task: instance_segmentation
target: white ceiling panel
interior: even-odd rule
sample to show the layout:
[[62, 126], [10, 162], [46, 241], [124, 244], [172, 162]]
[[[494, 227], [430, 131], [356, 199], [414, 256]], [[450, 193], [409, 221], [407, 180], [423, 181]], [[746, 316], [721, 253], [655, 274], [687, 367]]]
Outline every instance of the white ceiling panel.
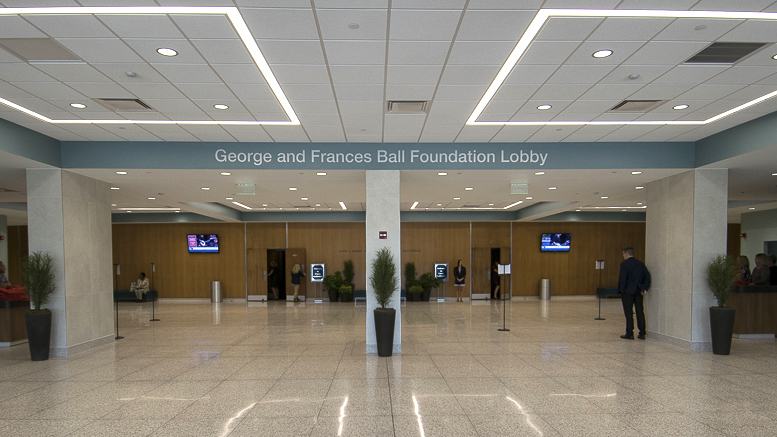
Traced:
[[427, 117], [427, 125], [453, 125], [464, 126], [469, 114], [429, 114]]
[[260, 70], [253, 64], [211, 64], [211, 66], [224, 82], [232, 84], [254, 84], [261, 83], [266, 84]]
[[[638, 113], [605, 113], [593, 117], [593, 121], [614, 121], [635, 120], [646, 116], [642, 116]], [[660, 119], [663, 117], [653, 116], [649, 116], [645, 119], [653, 120]]]
[[386, 83], [394, 85], [436, 85], [440, 79], [440, 75], [442, 67], [438, 65], [429, 65], [425, 66], [417, 65], [412, 66], [403, 65], [389, 66], [387, 72]]
[[[674, 20], [670, 18], [637, 18], [607, 17], [593, 32], [588, 38], [589, 41], [647, 41], [651, 39]], [[641, 2], [639, 9], [647, 9], [647, 5]]]
[[437, 114], [448, 114], [471, 113], [477, 102], [463, 101], [434, 101], [431, 105], [430, 113]]
[[164, 76], [169, 81], [175, 83], [209, 83], [211, 84], [222, 83], [222, 80], [218, 77], [210, 66], [206, 64], [152, 64], [152, 66]]
[[[318, 18], [322, 36], [326, 40], [381, 40], [385, 41], [386, 35], [387, 14], [386, 10], [372, 9], [350, 9], [317, 9], [316, 14]], [[360, 26], [356, 30], [348, 26], [354, 24]]]
[[[146, 61], [150, 63], [162, 63], [173, 64], [177, 63], [184, 64], [204, 64], [205, 60], [199, 55], [194, 47], [187, 40], [175, 39], [146, 39], [126, 38], [122, 40], [139, 54]], [[179, 53], [175, 56], [164, 56], [157, 53], [157, 48], [171, 48]], [[136, 62], [134, 60], [112, 61], [115, 62]]]
[[520, 126], [522, 127], [514, 126], [505, 126], [492, 138], [491, 142], [525, 142], [541, 128], [541, 126]]
[[[575, 101], [565, 108], [564, 111], [570, 113], [577, 113], [598, 114], [607, 111], [617, 104], [621, 99], [615, 97], [609, 100], [579, 100]], [[602, 98], [612, 96], [606, 95], [601, 95]]]
[[176, 87], [190, 99], [216, 99], [225, 98], [229, 99], [235, 97], [226, 85], [219, 83], [185, 83], [187, 84], [179, 83]]
[[[650, 65], [629, 65], [627, 66], [618, 66], [600, 82], [604, 84], [645, 84], [651, 82], [675, 66], [669, 65], [654, 66]], [[630, 79], [628, 76], [632, 74], [639, 74], [638, 79]]]
[[589, 36], [604, 20], [604, 18], [596, 17], [551, 17], [545, 24], [536, 39], [540, 41], [585, 41]]
[[448, 62], [449, 65], [470, 65], [474, 64], [489, 65], [497, 65], [501, 66], [505, 61], [513, 49], [515, 45], [512, 41], [504, 42], [466, 41], [458, 41], [454, 43]]
[[241, 10], [242, 15], [249, 26], [255, 38], [262, 39], [301, 40], [315, 40], [319, 37], [312, 10], [310, 9], [281, 9], [283, 8], [252, 9], [246, 8]]
[[350, 114], [343, 114], [341, 115], [343, 122], [346, 126], [347, 130], [349, 126], [368, 125], [381, 125], [383, 121], [383, 114], [379, 113], [365, 113], [361, 114], [354, 113]]
[[676, 65], [681, 63], [688, 59], [707, 46], [709, 43], [701, 42], [671, 41], [650, 41], [632, 55], [626, 62], [628, 65], [649, 65], [653, 64], [660, 65]]
[[389, 85], [386, 86], [386, 100], [431, 100], [436, 89], [436, 85]]
[[603, 100], [614, 101], [613, 105], [620, 102], [622, 100], [630, 97], [634, 93], [644, 87], [644, 84], [630, 83], [624, 84], [599, 84], [595, 85], [585, 92], [580, 98], [583, 100]]
[[536, 92], [540, 85], [536, 84], [520, 85], [511, 84], [509, 85], [502, 85], [494, 96], [494, 100], [525, 100], [531, 97]]
[[237, 140], [226, 132], [221, 133], [203, 133], [191, 134], [194, 136], [200, 141], [205, 142], [236, 142]]
[[494, 135], [498, 132], [501, 127], [491, 126], [465, 126], [458, 135], [455, 142], [459, 143], [464, 142], [489, 142]]
[[73, 82], [66, 84], [70, 87], [86, 97], [93, 98], [133, 98], [135, 96], [124, 88], [117, 84], [112, 82], [108, 83], [104, 82]]
[[332, 77], [332, 81], [336, 84], [383, 84], [385, 80], [384, 67], [382, 66], [356, 65], [358, 66], [330, 66], [330, 70]]
[[400, 127], [405, 126], [411, 129], [419, 129], [424, 125], [426, 118], [426, 114], [385, 114], [385, 127]]
[[314, 40], [269, 40], [265, 39], [256, 41], [269, 64], [273, 64], [277, 63], [288, 64], [309, 64], [320, 65], [324, 64], [324, 59], [321, 47], [321, 43], [318, 39]]
[[156, 133], [154, 134], [163, 141], [176, 142], [181, 142], [198, 141], [198, 138], [191, 134], [187, 132], [181, 132], [177, 133]]
[[553, 84], [593, 84], [598, 82], [610, 73], [615, 67], [614, 65], [566, 65], [558, 68], [546, 83]]
[[0, 63], [19, 63], [26, 62], [21, 59], [7, 51], [1, 48], [0, 49]]
[[240, 142], [272, 142], [273, 140], [261, 126], [250, 126], [230, 125], [226, 125], [222, 127]]
[[747, 20], [737, 26], [727, 33], [720, 37], [721, 40], [726, 41], [749, 42], [774, 42], [774, 37], [777, 26], [773, 21], [761, 20]]
[[353, 100], [364, 100], [369, 101], [382, 100], [384, 91], [383, 85], [379, 84], [373, 85], [336, 85], [335, 90], [338, 99]]
[[692, 100], [715, 99], [721, 99], [743, 88], [743, 85], [720, 85], [700, 84], [686, 92], [681, 94], [676, 98], [679, 100]]
[[240, 39], [198, 39], [191, 42], [196, 45], [197, 49], [207, 62], [211, 63], [240, 64], [253, 64], [255, 63]]
[[342, 123], [339, 114], [336, 112], [332, 112], [328, 113], [298, 113], [298, 116], [305, 128], [312, 126], [324, 126], [341, 127]]
[[179, 90], [169, 84], [161, 84], [127, 83], [122, 85], [129, 91], [137, 97], [143, 99], [159, 98], [172, 99], [181, 99], [185, 97]]
[[329, 74], [327, 68], [323, 65], [307, 65], [285, 64], [277, 64], [272, 67], [276, 79], [282, 84], [330, 84]]
[[198, 106], [189, 99], [169, 99], [147, 98], [142, 100], [147, 103], [156, 110], [164, 113], [171, 112], [200, 112]]
[[429, 65], [442, 64], [445, 60], [451, 44], [446, 41], [437, 42], [423, 41], [399, 41], [391, 40], [389, 43], [389, 54], [388, 61], [389, 65]]
[[514, 0], [470, 0], [468, 6], [468, 10], [512, 10], [516, 9], [535, 10], [541, 7], [545, 0], [527, 0], [519, 2], [515, 2]]
[[620, 0], [547, 0], [543, 5], [544, 8], [570, 8], [607, 9], [615, 8], [620, 2]]
[[406, 134], [390, 132], [386, 132], [383, 137], [383, 142], [390, 143], [415, 143], [419, 141], [420, 133], [416, 135], [414, 134]]
[[440, 85], [467, 85], [478, 84], [489, 85], [499, 71], [500, 66], [493, 65], [489, 66], [450, 65], [445, 68]]
[[46, 82], [54, 80], [52, 77], [33, 67], [26, 63], [4, 63], [0, 65], [0, 79], [8, 82], [23, 81], [27, 82], [36, 81]]
[[46, 35], [31, 24], [29, 22], [18, 16], [2, 16], [0, 19], [0, 38], [37, 38], [46, 37]]
[[[419, 10], [392, 10], [389, 38], [393, 40], [422, 41], [446, 41], [450, 42], [458, 25], [461, 15], [461, 11]], [[463, 36], [460, 29], [458, 39], [464, 40]]]
[[[523, 55], [519, 62], [519, 66], [543, 64], [541, 65], [558, 65], [559, 61], [567, 58], [576, 50], [580, 43], [576, 41], [534, 41], [529, 47]], [[502, 63], [506, 62], [507, 56], [503, 56]]]
[[[0, 81], [0, 96], [7, 99], [24, 98], [34, 98], [31, 94], [13, 85], [6, 82]], [[0, 110], [11, 110], [16, 111], [8, 107], [0, 105]]]
[[553, 84], [551, 85], [545, 85], [541, 87], [533, 97], [533, 100], [555, 100], [574, 99], [578, 98], [583, 94], [590, 89], [590, 84]]
[[646, 99], [650, 100], [655, 99], [661, 100], [666, 99], [673, 99], [693, 88], [694, 84], [649, 84], [632, 94], [629, 98], [634, 99]]
[[669, 84], [697, 84], [702, 83], [711, 78], [730, 69], [731, 67], [715, 65], [717, 66], [706, 65], [702, 66], [686, 65], [679, 65], [674, 68], [655, 80], [653, 84], [660, 84], [664, 83]]
[[[57, 40], [59, 42], [82, 59], [90, 63], [137, 63], [144, 61], [134, 53], [133, 50], [120, 40], [115, 38], [63, 38]], [[161, 46], [158, 45], [153, 48], [154, 51]]]
[[[315, 100], [329, 100], [334, 98], [332, 87], [331, 85], [317, 84], [292, 84], [288, 85], [281, 85], [282, 88], [287, 97], [293, 101], [298, 99]], [[233, 88], [238, 95], [242, 96], [246, 92], [240, 89], [240, 87], [233, 86]], [[269, 87], [266, 85], [262, 86], [269, 91]], [[245, 85], [245, 87], [250, 87], [249, 85]]]
[[698, 3], [698, 0], [651, 0], [651, 2], [647, 4], [642, 0], [622, 0], [616, 8], [617, 9], [639, 9], [676, 10], [689, 10], [694, 4]]
[[[644, 48], [644, 42], [638, 42], [623, 41], [619, 42], [605, 42], [587, 41], [582, 43], [570, 57], [566, 60], [566, 64], [581, 65], [591, 64], [602, 65], [610, 64], [619, 65], [623, 63], [630, 64], [638, 64], [640, 63], [632, 60], [636, 53], [640, 53]], [[593, 58], [593, 53], [604, 49], [612, 50], [613, 54], [604, 58]], [[657, 63], [655, 62], [645, 62], [645, 64], [650, 65]]]
[[143, 38], [152, 35], [158, 38], [171, 38], [180, 39], [185, 37], [167, 16], [159, 15], [97, 15], [98, 19], [111, 29], [110, 30], [120, 37], [125, 38]]
[[719, 74], [705, 81], [706, 84], [740, 85], [747, 85], [758, 82], [774, 73], [774, 70], [769, 70], [757, 67], [736, 66], [725, 70]]
[[751, 85], [734, 92], [726, 97], [725, 100], [729, 100], [736, 104], [736, 105], [744, 103], [775, 91], [774, 87], [770, 85]]
[[470, 100], [476, 102], [483, 96], [488, 87], [485, 85], [449, 85], [441, 84], [438, 88], [435, 97], [435, 102], [444, 101], [455, 101]]
[[294, 100], [294, 109], [297, 114], [314, 113], [332, 113], [337, 112], [337, 106], [335, 102], [330, 100]]
[[716, 40], [736, 27], [745, 20], [723, 19], [707, 19], [685, 18], [678, 18], [654, 37], [654, 40], [663, 41], [697, 41], [709, 43]]
[[380, 124], [368, 124], [357, 124], [347, 125], [345, 128], [345, 132], [350, 141], [354, 141], [349, 137], [357, 135], [383, 135], [383, 126]]
[[[90, 65], [116, 82], [122, 83], [126, 82], [131, 83], [168, 83], [168, 81], [152, 67], [145, 63], [91, 63]], [[128, 77], [125, 73], [129, 71], [136, 73], [136, 77]]]
[[237, 33], [226, 15], [171, 15], [171, 17], [183, 32], [189, 39], [214, 39], [237, 38]]
[[104, 25], [92, 15], [27, 15], [23, 17], [48, 35], [55, 38], [79, 38], [102, 37], [114, 37], [113, 33]]
[[[465, 14], [456, 37], [458, 41], [481, 41], [485, 40], [517, 42], [537, 13], [533, 11], [518, 11], [502, 10], [496, 11], [468, 10]], [[454, 19], [458, 20], [458, 15]]]
[[14, 84], [21, 89], [24, 90], [33, 95], [42, 98], [72, 98], [76, 99], [85, 97], [82, 94], [59, 82], [15, 82]]
[[658, 128], [658, 126], [625, 125], [627, 126], [622, 126], [618, 129], [608, 134], [601, 138], [601, 141], [633, 141], [637, 138], [647, 134], [652, 131]]
[[519, 64], [513, 68], [511, 73], [504, 82], [503, 86], [510, 85], [543, 84], [553, 73], [558, 67], [558, 65], [525, 65]]
[[386, 44], [384, 40], [325, 40], [326, 55], [329, 65], [384, 65], [386, 58], [385, 54]]
[[[246, 109], [253, 113], [273, 114], [277, 116], [276, 120], [287, 120], [288, 118], [277, 100], [244, 100], [242, 101]], [[215, 113], [224, 113], [228, 111], [220, 111], [211, 107], [218, 102], [215, 100], [206, 102], [204, 101], [196, 101], [203, 108], [209, 104], [210, 108], [207, 112], [211, 113], [219, 111]], [[230, 104], [230, 110], [233, 108]]]
[[270, 134], [274, 141], [279, 142], [310, 142], [309, 137], [303, 132], [299, 133], [276, 133]]
[[107, 82], [111, 80], [100, 72], [87, 64], [36, 64], [35, 67], [57, 80], [64, 82]]
[[384, 111], [384, 103], [382, 99], [371, 100], [350, 100], [339, 98], [338, 100], [338, 104], [341, 114], [351, 114], [374, 113], [382, 114]]

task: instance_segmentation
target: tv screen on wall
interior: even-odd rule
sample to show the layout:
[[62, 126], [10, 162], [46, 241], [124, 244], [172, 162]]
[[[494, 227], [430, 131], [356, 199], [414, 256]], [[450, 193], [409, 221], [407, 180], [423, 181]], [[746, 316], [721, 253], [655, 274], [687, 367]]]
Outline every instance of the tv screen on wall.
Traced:
[[541, 251], [556, 252], [566, 252], [570, 251], [571, 235], [570, 233], [543, 233], [541, 239]]
[[200, 234], [196, 235], [187, 235], [189, 253], [218, 253], [219, 251], [218, 236], [214, 234]]

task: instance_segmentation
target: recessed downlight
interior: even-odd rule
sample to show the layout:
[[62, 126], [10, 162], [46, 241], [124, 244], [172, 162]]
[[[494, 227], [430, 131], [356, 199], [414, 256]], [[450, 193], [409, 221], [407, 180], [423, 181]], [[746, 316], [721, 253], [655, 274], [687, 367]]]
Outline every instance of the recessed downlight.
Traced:
[[601, 196], [601, 199], [607, 199], [610, 197], [606, 196]]
[[149, 197], [146, 199], [151, 200], [156, 200], [156, 198], [154, 197]]
[[672, 108], [675, 110], [683, 110], [688, 108], [690, 106], [686, 104], [679, 104], [681, 105], [676, 105]]
[[227, 197], [224, 199], [228, 200], [232, 200], [235, 198], [231, 197]]
[[207, 191], [211, 189], [208, 187], [202, 187], [201, 189]]
[[551, 190], [555, 190], [558, 188], [556, 187], [550, 187], [547, 189]]
[[487, 204], [490, 206], [494, 206], [494, 204], [492, 203]]
[[544, 175], [547, 173], [543, 171], [539, 171], [534, 173], [536, 175]]
[[170, 48], [157, 48], [157, 53], [161, 55], [171, 57], [179, 55], [177, 54], [179, 53], [175, 50]]
[[415, 201], [411, 207], [410, 209], [413, 210], [416, 208], [419, 203], [418, 201]]
[[295, 187], [290, 187], [289, 190], [292, 191], [297, 191], [297, 188]]
[[224, 110], [229, 109], [229, 106], [225, 104], [215, 104], [212, 106], [216, 109], [220, 110]]
[[640, 171], [632, 171], [631, 174], [634, 175], [642, 174], [644, 172]]
[[749, 210], [754, 210], [757, 208], [753, 207], [750, 207]]
[[605, 50], [600, 50], [593, 53], [592, 56], [595, 58], [604, 58], [609, 56], [613, 54], [613, 51], [608, 49], [603, 49]]
[[527, 199], [525, 200], [531, 200], [534, 198], [530, 196], [525, 198]]
[[454, 197], [453, 200], [459, 200], [462, 198], [458, 197]]
[[116, 171], [115, 173], [118, 175], [126, 175], [129, 174], [125, 171]]
[[112, 207], [116, 207], [118, 205], [116, 204], [111, 204]]
[[437, 175], [440, 176], [445, 176], [449, 173], [445, 172], [438, 172]]
[[121, 188], [117, 187], [111, 187], [111, 190], [118, 190]]
[[87, 107], [85, 104], [79, 103], [71, 103], [70, 106], [77, 109], [83, 109]]
[[228, 176], [231, 175], [231, 172], [221, 172], [220, 174], [224, 176]]
[[548, 110], [552, 108], [552, 105], [546, 104], [542, 105], [537, 106], [537, 109], [540, 110]]
[[772, 176], [777, 176], [777, 173], [772, 173]]
[[474, 190], [474, 187], [466, 187], [465, 189], [466, 191], [470, 191]]
[[308, 199], [308, 197], [301, 197], [300, 199], [303, 201], [307, 201]]
[[772, 56], [772, 59], [777, 60], [777, 54], [776, 54]]
[[443, 205], [440, 203], [435, 204], [439, 207], [440, 207]]
[[636, 187], [634, 188], [636, 189], [644, 189], [644, 186], [638, 186]]
[[317, 172], [316, 175], [319, 176], [325, 176], [328, 174], [325, 172]]
[[339, 203], [341, 207], [343, 210], [347, 210], [347, 208], [345, 204], [343, 203], [345, 202], [340, 201]]

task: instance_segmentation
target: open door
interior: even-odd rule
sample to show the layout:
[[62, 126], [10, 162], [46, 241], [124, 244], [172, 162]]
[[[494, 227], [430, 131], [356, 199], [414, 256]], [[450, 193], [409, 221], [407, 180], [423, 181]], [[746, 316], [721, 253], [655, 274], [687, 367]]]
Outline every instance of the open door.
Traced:
[[490, 272], [491, 248], [472, 248], [472, 265], [467, 280], [471, 281], [472, 286], [471, 299], [487, 299], [490, 295]]
[[305, 301], [306, 293], [306, 286], [309, 281], [308, 273], [306, 271], [307, 267], [304, 248], [290, 248], [285, 250], [286, 282], [286, 301], [293, 301], [294, 295], [294, 288], [291, 282], [291, 271], [296, 264], [299, 264], [302, 271], [305, 275], [304, 277], [300, 278], [298, 296], [300, 300]]

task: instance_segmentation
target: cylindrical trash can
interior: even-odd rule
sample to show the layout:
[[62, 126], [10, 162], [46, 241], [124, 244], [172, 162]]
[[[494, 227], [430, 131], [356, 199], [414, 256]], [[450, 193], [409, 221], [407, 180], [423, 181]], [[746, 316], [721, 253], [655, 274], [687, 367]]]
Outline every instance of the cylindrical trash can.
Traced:
[[219, 281], [212, 281], [211, 284], [211, 302], [214, 303], [218, 303], [222, 302], [221, 282]]
[[541, 279], [540, 284], [540, 291], [539, 296], [541, 300], [549, 300], [551, 296], [550, 283], [550, 279]]

